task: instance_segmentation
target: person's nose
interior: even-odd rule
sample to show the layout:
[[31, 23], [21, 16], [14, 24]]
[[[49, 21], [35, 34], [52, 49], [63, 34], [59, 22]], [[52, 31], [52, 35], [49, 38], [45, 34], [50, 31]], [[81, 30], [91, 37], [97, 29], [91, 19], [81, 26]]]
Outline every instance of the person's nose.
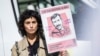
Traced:
[[31, 22], [30, 25], [31, 29], [33, 26], [33, 24]]

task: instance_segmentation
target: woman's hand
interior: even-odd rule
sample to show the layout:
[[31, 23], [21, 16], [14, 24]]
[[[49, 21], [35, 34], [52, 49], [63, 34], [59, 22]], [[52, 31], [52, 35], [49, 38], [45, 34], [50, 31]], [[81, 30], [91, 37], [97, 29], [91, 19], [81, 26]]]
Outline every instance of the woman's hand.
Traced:
[[60, 51], [60, 52], [59, 56], [69, 56], [68, 52], [66, 51]]

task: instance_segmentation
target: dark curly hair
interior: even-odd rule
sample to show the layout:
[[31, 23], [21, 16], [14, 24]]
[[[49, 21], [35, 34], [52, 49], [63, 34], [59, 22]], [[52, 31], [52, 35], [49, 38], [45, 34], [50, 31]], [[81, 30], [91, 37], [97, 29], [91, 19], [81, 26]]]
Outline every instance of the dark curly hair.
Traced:
[[24, 28], [24, 21], [29, 18], [31, 17], [35, 17], [38, 23], [38, 29], [36, 33], [37, 33], [37, 35], [42, 33], [43, 32], [41, 19], [40, 15], [37, 11], [31, 10], [26, 10], [20, 15], [18, 25], [19, 31], [22, 36], [26, 35], [26, 32]]

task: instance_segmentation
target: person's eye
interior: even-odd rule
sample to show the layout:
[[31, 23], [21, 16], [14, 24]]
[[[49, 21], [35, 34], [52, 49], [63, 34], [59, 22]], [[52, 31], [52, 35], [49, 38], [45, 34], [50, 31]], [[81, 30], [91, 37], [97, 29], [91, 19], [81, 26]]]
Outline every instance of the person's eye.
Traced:
[[31, 22], [34, 23], [36, 23], [36, 21]]
[[26, 22], [26, 24], [30, 24], [30, 22]]

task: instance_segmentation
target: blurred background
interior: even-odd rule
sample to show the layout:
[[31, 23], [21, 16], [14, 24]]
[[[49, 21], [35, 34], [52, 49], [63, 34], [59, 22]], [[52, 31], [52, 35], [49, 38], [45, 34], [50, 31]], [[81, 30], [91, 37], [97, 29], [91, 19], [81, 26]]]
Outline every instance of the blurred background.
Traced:
[[[100, 56], [100, 55], [99, 51], [100, 52], [99, 48], [100, 46], [99, 42], [100, 40], [99, 41], [100, 33], [100, 8], [99, 4], [100, 6], [100, 1], [98, 0], [1, 0], [0, 5], [0, 46], [1, 44], [0, 49], [0, 56], [11, 56], [11, 50], [12, 46], [15, 42], [16, 41], [20, 40], [21, 38], [21, 37], [18, 32], [17, 25], [18, 20], [20, 13], [21, 13], [25, 10], [28, 9], [35, 10], [39, 11], [39, 9], [44, 8], [50, 7], [53, 6], [65, 4], [69, 2], [71, 6], [71, 10], [74, 24], [76, 35], [77, 40], [79, 41], [83, 41], [82, 44], [84, 45], [84, 40], [86, 45], [87, 41], [91, 42], [91, 43], [88, 48], [92, 48], [91, 49], [91, 56]], [[85, 47], [84, 52], [88, 50], [88, 49], [86, 49]], [[83, 54], [87, 54], [89, 53], [85, 53]], [[74, 54], [73, 56], [75, 56]], [[79, 56], [81, 56], [80, 54]], [[87, 56], [89, 56], [88, 54]], [[82, 49], [83, 47], [80, 50]]]

